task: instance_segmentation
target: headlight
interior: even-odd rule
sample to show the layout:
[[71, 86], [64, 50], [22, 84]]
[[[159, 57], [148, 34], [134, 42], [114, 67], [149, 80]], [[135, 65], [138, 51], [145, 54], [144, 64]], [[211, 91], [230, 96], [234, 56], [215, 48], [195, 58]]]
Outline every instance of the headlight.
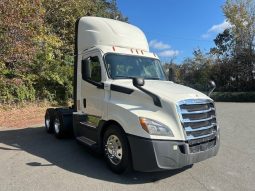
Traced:
[[173, 136], [173, 133], [172, 132], [168, 127], [161, 123], [157, 121], [151, 119], [143, 118], [139, 118], [140, 123], [143, 129], [148, 133], [152, 135], [170, 136]]

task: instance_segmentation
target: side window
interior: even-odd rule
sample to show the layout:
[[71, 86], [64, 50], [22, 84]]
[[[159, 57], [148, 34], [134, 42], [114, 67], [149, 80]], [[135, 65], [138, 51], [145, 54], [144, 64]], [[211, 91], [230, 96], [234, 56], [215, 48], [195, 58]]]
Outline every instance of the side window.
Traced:
[[[88, 77], [89, 76], [91, 76], [87, 79], [97, 82], [101, 82], [101, 67], [99, 59], [97, 56], [93, 56], [95, 57], [89, 57], [83, 61], [86, 61], [82, 63], [83, 66], [81, 67], [84, 67], [84, 64], [87, 63], [88, 65], [88, 67], [84, 68], [82, 73], [84, 74], [85, 73], [89, 73]], [[86, 70], [90, 70], [88, 71], [84, 71], [84, 69]]]
[[91, 80], [95, 81], [96, 82], [101, 82], [101, 67], [100, 62], [98, 57], [97, 56], [95, 57], [90, 57], [91, 69]]

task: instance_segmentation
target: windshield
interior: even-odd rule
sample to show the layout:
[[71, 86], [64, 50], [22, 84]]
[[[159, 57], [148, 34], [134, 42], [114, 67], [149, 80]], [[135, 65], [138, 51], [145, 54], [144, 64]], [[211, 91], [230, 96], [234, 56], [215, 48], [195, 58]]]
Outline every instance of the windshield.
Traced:
[[113, 79], [118, 79], [138, 77], [142, 77], [145, 79], [162, 80], [166, 80], [160, 61], [156, 59], [144, 57], [126, 55], [112, 54], [108, 54], [105, 56], [106, 66], [109, 76]]

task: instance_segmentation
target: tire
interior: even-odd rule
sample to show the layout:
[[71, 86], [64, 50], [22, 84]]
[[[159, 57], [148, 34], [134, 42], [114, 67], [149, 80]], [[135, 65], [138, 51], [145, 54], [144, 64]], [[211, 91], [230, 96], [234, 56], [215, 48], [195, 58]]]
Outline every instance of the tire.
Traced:
[[131, 154], [129, 144], [126, 136], [122, 129], [119, 126], [115, 125], [111, 125], [106, 131], [104, 134], [103, 138], [103, 142], [104, 154], [106, 162], [109, 168], [114, 172], [118, 174], [120, 174], [129, 171], [131, 166]]
[[45, 128], [47, 133], [53, 133], [54, 131], [54, 110], [53, 108], [49, 108], [46, 110], [45, 117]]
[[55, 136], [60, 139], [63, 138], [70, 137], [72, 134], [72, 121], [70, 116], [65, 116], [61, 109], [55, 109], [54, 120], [54, 122], [53, 127]]

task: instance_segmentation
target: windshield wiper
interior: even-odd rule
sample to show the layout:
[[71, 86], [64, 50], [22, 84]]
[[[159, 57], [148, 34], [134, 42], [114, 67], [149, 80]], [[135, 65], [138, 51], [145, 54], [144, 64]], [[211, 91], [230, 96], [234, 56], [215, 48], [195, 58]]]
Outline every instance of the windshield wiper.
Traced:
[[[117, 75], [119, 76], [114, 76], [114, 79], [118, 78], [117, 79], [119, 78], [120, 79], [128, 79], [139, 78], [139, 76], [127, 76]], [[146, 80], [146, 79], [149, 80], [160, 80], [160, 78], [158, 77], [144, 77], [146, 78], [142, 77], [143, 78]]]
[[136, 77], [126, 76], [116, 75], [118, 76], [114, 76], [114, 79], [119, 79], [117, 78], [122, 79], [132, 79]]
[[158, 77], [147, 77], [144, 79], [155, 80], [160, 80], [160, 78]]

